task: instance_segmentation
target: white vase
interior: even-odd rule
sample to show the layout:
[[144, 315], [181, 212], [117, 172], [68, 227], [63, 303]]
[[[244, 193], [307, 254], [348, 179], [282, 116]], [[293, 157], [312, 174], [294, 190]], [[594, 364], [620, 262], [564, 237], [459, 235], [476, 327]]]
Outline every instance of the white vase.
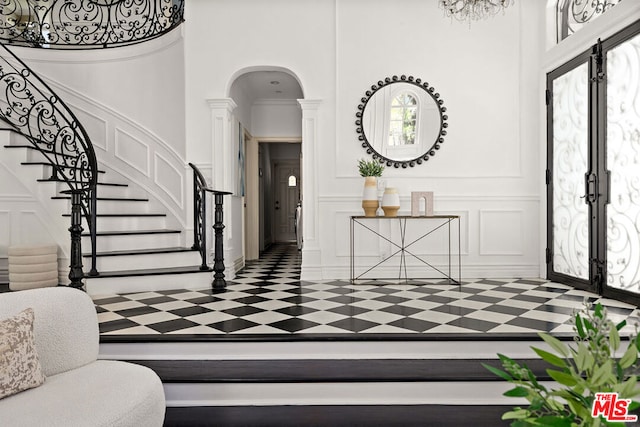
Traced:
[[386, 187], [384, 193], [382, 197], [382, 208], [386, 217], [396, 217], [398, 211], [400, 207], [400, 201], [398, 193], [396, 188], [392, 187]]
[[379, 204], [377, 193], [377, 177], [365, 177], [364, 187], [362, 201], [362, 206], [365, 212], [365, 216], [370, 217], [376, 217]]

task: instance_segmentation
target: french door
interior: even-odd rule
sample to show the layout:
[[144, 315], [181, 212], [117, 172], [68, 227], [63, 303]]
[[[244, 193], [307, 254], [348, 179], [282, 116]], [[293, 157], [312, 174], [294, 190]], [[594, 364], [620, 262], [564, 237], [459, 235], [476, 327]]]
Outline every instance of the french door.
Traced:
[[547, 75], [547, 224], [547, 275], [549, 279], [635, 304], [640, 304], [640, 21], [637, 22], [604, 41], [599, 40], [592, 48]]

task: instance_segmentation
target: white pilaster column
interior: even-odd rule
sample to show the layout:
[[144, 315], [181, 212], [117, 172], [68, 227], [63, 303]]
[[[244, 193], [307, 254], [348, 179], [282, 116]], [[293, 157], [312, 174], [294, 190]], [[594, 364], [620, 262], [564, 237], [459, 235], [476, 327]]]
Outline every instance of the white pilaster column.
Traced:
[[235, 159], [235, 153], [232, 152], [234, 145], [232, 140], [233, 134], [232, 124], [233, 112], [237, 105], [231, 98], [222, 98], [220, 99], [208, 99], [207, 102], [210, 108], [211, 120], [211, 135], [212, 153], [213, 157], [212, 162], [212, 181], [211, 185], [213, 189], [224, 191], [233, 191], [233, 167]]
[[[212, 167], [212, 181], [210, 185], [214, 190], [234, 192], [234, 169], [237, 153], [234, 152], [233, 130], [232, 126], [233, 118], [233, 112], [237, 106], [233, 99], [229, 98], [207, 99], [210, 110], [211, 123]], [[223, 232], [224, 258], [226, 266], [225, 276], [229, 281], [235, 277], [232, 266], [233, 260], [229, 258], [233, 252], [232, 239], [233, 219], [232, 210], [232, 196], [224, 196], [223, 223], [225, 227]], [[213, 203], [211, 205], [210, 215], [207, 219], [209, 229], [213, 224]], [[206, 231], [213, 237], [212, 229]], [[210, 245], [212, 252], [214, 247]], [[212, 237], [209, 241], [214, 242]]]
[[298, 99], [302, 112], [302, 174], [303, 178], [302, 189], [302, 202], [303, 242], [301, 279], [306, 280], [322, 280], [321, 253], [319, 239], [318, 192], [319, 180], [318, 182], [319, 164], [318, 133], [319, 126], [318, 121], [318, 110], [322, 102], [321, 100]]

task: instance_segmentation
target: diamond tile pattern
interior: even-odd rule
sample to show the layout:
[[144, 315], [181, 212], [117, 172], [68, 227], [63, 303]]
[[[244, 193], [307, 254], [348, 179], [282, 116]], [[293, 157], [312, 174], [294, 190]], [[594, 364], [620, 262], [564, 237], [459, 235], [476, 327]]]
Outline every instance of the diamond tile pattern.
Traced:
[[574, 308], [580, 308], [584, 299], [602, 303], [617, 320], [627, 319], [628, 326], [621, 333], [632, 333], [635, 324], [640, 324], [640, 313], [636, 307], [541, 279], [490, 279], [464, 280], [461, 286], [446, 284], [439, 280], [401, 282], [373, 281], [366, 284], [358, 284], [337, 280], [314, 282], [300, 280], [300, 254], [294, 245], [276, 245], [258, 261], [247, 265], [228, 286], [227, 292], [216, 294], [209, 289], [195, 290], [180, 289], [130, 294], [95, 296], [94, 300], [99, 316], [101, 334], [106, 336], [121, 335], [210, 335], [217, 338], [228, 335], [287, 335], [294, 339], [296, 335], [313, 336], [368, 335], [372, 337], [409, 334], [415, 337], [421, 334], [534, 334], [540, 331], [566, 333]]

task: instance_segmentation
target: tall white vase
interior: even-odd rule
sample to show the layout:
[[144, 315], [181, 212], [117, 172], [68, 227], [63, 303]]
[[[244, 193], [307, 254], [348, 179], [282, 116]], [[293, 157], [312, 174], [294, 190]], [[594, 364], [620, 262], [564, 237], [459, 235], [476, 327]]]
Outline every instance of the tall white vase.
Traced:
[[392, 187], [386, 187], [384, 193], [382, 197], [382, 208], [386, 217], [396, 217], [398, 211], [400, 207], [400, 201], [398, 193], [396, 188]]
[[377, 177], [365, 177], [364, 187], [363, 194], [362, 202], [362, 206], [365, 212], [365, 216], [370, 217], [376, 217], [379, 204], [377, 193]]

